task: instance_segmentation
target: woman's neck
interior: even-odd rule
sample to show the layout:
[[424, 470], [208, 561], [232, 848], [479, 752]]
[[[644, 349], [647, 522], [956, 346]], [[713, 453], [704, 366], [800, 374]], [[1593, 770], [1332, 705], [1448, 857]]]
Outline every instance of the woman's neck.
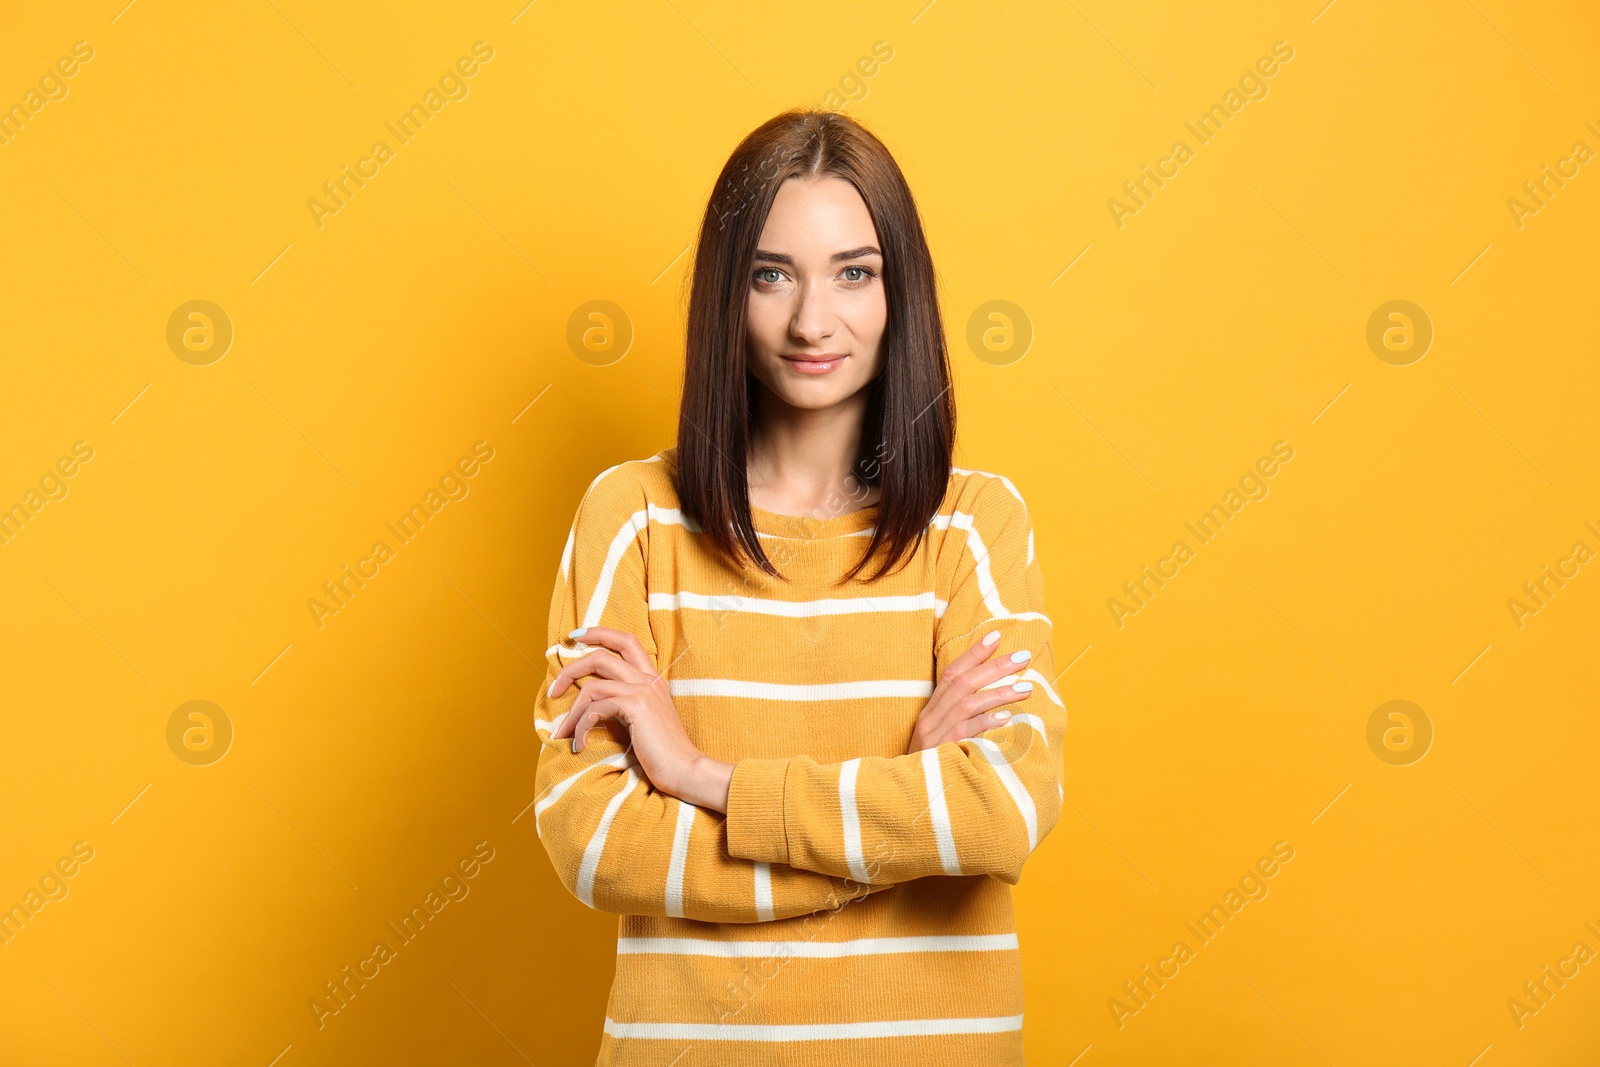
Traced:
[[758, 390], [759, 410], [747, 460], [747, 478], [751, 506], [779, 514], [831, 516], [848, 513], [877, 502], [880, 490], [861, 482], [855, 473], [867, 403], [866, 389], [827, 409], [801, 409], [784, 404], [765, 390]]

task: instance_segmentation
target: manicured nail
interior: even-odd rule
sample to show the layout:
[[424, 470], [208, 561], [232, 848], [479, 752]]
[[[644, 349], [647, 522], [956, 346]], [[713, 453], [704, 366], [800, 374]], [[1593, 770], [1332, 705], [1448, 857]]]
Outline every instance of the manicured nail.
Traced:
[[555, 694], [556, 683], [553, 681], [547, 690], [547, 696], [554, 698]]
[[1001, 636], [1000, 631], [996, 630], [986, 635], [981, 642], [985, 646], [991, 646], [997, 642]]
[[1014, 691], [1021, 692], [1031, 692], [1034, 684], [1030, 681], [1020, 681], [1013, 684]]
[[1031, 657], [1031, 652], [1027, 650], [1021, 650], [1012, 654], [1010, 658], [1012, 662], [1020, 663], [1028, 661]]
[[1011, 715], [1010, 711], [1001, 710], [994, 713], [994, 717], [1002, 720], [1009, 719]]
[[587, 627], [581, 627], [570, 632], [567, 636], [574, 639], [583, 635], [586, 631]]

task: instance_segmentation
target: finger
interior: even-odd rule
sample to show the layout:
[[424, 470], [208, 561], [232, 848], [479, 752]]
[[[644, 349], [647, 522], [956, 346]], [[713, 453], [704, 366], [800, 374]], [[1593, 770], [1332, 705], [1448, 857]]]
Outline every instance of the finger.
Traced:
[[575, 710], [576, 702], [574, 706], [556, 717], [556, 725], [551, 734], [551, 740], [567, 738], [573, 736], [574, 730], [580, 716], [581, 712]]
[[945, 678], [953, 678], [970, 670], [987, 659], [997, 650], [1000, 638], [1000, 631], [996, 629], [990, 631], [949, 664], [944, 673]]
[[954, 741], [967, 738], [1008, 725], [1011, 718], [1011, 712], [1001, 710], [977, 715], [961, 723], [956, 727]]
[[964, 700], [956, 717], [958, 722], [987, 713], [1004, 705], [1025, 700], [1030, 696], [1033, 689], [1033, 683], [1029, 681], [1018, 681], [1012, 684], [979, 690]]
[[604, 696], [612, 696], [625, 691], [629, 683], [598, 678], [594, 678], [581, 688], [576, 698], [566, 712], [559, 716], [559, 723], [551, 736], [553, 740], [575, 736], [575, 729], [585, 709], [594, 700]]
[[967, 692], [975, 692], [1012, 673], [1019, 674], [1027, 669], [1032, 659], [1031, 651], [1024, 649], [979, 665], [953, 680]]
[[597, 700], [619, 696], [635, 688], [635, 683], [601, 678], [593, 678], [582, 687], [572, 706], [572, 712], [580, 713]]
[[651, 674], [655, 673], [654, 665], [637, 636], [626, 631], [596, 626], [578, 629], [571, 632], [568, 637], [599, 645], [617, 652], [624, 660], [637, 669]]
[[999, 648], [1001, 632], [994, 628], [972, 644], [968, 649], [947, 665], [936, 688], [932, 699], [920, 714], [919, 720], [927, 725], [931, 735], [943, 735], [959, 712], [957, 705], [961, 699], [986, 682], [1002, 676], [1007, 670], [1002, 666], [999, 673], [977, 680], [963, 681], [963, 676], [970, 674]]
[[635, 671], [615, 655], [602, 648], [590, 653], [563, 667], [553, 680], [547, 692], [548, 697], [555, 698], [561, 696], [569, 687], [575, 678], [592, 675], [614, 679], [630, 677]]
[[[1014, 673], [1032, 658], [1026, 649], [985, 663], [1001, 646], [1001, 632], [993, 629], [949, 664], [935, 690], [934, 696], [919, 715], [918, 723], [927, 736], [948, 736], [958, 724], [974, 713], [973, 695], [993, 683]], [[985, 708], [994, 706], [995, 700], [981, 706]]]
[[[929, 734], [936, 736], [949, 736], [956, 727], [969, 718], [1004, 704], [1025, 699], [1032, 690], [1033, 682], [1019, 680], [1014, 672], [1019, 664], [1012, 663], [1008, 657], [980, 667], [945, 684], [943, 699], [929, 704], [919, 722], [925, 721]], [[1008, 684], [993, 685], [1002, 678], [1009, 678]]]
[[953, 720], [928, 735], [922, 747], [934, 747], [947, 741], [955, 741], [1005, 726], [1011, 721], [1013, 713], [998, 706], [1022, 700], [1030, 694], [1026, 691], [1018, 691], [1008, 685], [980, 698], [971, 698], [955, 710]]
[[573, 752], [578, 753], [583, 751], [588, 741], [588, 731], [616, 715], [620, 708], [619, 702], [613, 699], [593, 702], [584, 713], [574, 737]]
[[581, 752], [587, 740], [587, 732], [599, 722], [599, 716], [595, 715], [591, 709], [580, 712], [572, 713], [571, 718], [574, 727], [571, 732], [573, 753]]

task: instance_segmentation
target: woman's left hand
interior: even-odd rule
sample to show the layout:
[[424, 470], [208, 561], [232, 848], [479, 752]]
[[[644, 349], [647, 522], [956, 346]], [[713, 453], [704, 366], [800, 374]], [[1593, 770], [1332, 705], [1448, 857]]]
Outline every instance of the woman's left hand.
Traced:
[[732, 765], [709, 759], [691, 742], [670, 696], [668, 682], [657, 671], [635, 634], [613, 629], [591, 626], [568, 635], [602, 647], [563, 667], [548, 689], [552, 698], [561, 696], [579, 677], [590, 676], [551, 738], [573, 737], [573, 752], [584, 750], [588, 731], [609, 718], [625, 725], [635, 755], [645, 775], [657, 789], [694, 803], [724, 811]]

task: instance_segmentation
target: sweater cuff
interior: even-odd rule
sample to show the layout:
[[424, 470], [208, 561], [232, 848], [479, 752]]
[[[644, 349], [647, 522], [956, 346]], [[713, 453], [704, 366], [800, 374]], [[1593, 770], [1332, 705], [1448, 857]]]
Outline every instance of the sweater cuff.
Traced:
[[790, 759], [767, 759], [749, 758], [737, 762], [731, 777], [725, 823], [728, 853], [732, 858], [786, 865], [790, 864], [785, 818], [785, 781]]

